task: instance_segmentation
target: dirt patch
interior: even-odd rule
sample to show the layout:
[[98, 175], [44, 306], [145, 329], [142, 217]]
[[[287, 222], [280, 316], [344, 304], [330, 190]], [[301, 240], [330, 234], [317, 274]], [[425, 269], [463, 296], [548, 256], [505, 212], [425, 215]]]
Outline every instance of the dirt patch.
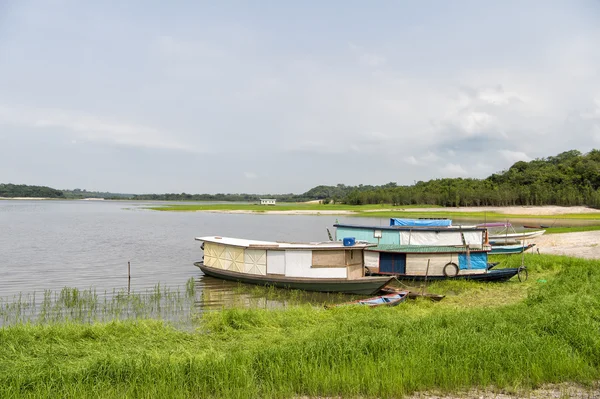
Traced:
[[594, 259], [600, 259], [600, 231], [590, 231], [588, 232], [579, 232], [543, 235], [534, 239], [527, 241], [536, 244], [534, 251], [544, 254], [565, 255], [575, 257]]
[[485, 398], [506, 399], [528, 398], [531, 399], [558, 399], [569, 398], [592, 399], [600, 399], [600, 392], [598, 384], [590, 387], [586, 387], [576, 384], [562, 383], [564, 384], [551, 384], [545, 385], [540, 388], [529, 391], [518, 391], [515, 393], [505, 393], [501, 391], [496, 392], [489, 390], [482, 391], [478, 390], [472, 390], [450, 395], [443, 395], [426, 392], [413, 395], [406, 397], [408, 399], [477, 399]]

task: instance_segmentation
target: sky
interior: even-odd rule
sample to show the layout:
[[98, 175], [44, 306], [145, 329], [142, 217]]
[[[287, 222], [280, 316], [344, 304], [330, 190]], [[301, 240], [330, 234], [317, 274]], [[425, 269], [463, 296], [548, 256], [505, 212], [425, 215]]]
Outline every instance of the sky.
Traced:
[[0, 183], [47, 185], [54, 188], [131, 193], [302, 193], [317, 185], [403, 184], [443, 177], [485, 177], [510, 167], [515, 161], [547, 157], [572, 149], [584, 152], [600, 147], [600, 11], [599, 1], [376, 1], [158, 1], [0, 0]]

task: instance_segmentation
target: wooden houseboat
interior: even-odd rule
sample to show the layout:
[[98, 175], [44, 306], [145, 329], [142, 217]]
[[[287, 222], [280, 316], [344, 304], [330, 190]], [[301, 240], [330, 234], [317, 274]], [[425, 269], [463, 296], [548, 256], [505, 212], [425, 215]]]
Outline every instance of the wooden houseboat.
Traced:
[[376, 293], [394, 277], [388, 276], [366, 276], [363, 258], [363, 251], [374, 244], [355, 243], [353, 239], [346, 242], [298, 243], [260, 241], [226, 237], [213, 236], [209, 237], [197, 237], [196, 240], [203, 242], [202, 247], [204, 252], [203, 261], [195, 263], [206, 275], [246, 283], [323, 292], [335, 292], [370, 295]]
[[467, 247], [451, 246], [426, 246], [381, 244], [375, 247], [365, 248], [365, 266], [373, 275], [392, 275], [399, 279], [418, 280], [434, 280], [455, 278], [485, 281], [505, 281], [518, 274], [520, 278], [526, 278], [525, 268], [488, 269], [488, 255], [489, 249], [474, 250]]

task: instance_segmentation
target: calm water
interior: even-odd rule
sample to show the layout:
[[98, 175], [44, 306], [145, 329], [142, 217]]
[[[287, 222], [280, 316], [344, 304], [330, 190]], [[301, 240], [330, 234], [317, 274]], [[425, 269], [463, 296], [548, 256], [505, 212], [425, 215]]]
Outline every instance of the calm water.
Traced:
[[[131, 291], [143, 291], [160, 283], [171, 287], [184, 285], [189, 278], [196, 278], [199, 288], [218, 292], [217, 296], [228, 297], [224, 292], [230, 292], [235, 285], [212, 279], [205, 279], [193, 262], [201, 258], [200, 243], [193, 239], [197, 236], [221, 235], [268, 240], [318, 241], [327, 239], [326, 227], [332, 228], [336, 220], [348, 222], [352, 219], [335, 216], [305, 216], [226, 214], [198, 212], [175, 213], [144, 210], [151, 203], [99, 201], [11, 201], [0, 201], [0, 297], [9, 297], [19, 293], [39, 292], [47, 289], [58, 290], [66, 286], [84, 289], [94, 288], [99, 292], [127, 288], [127, 262], [131, 262]], [[366, 223], [387, 224], [387, 219], [360, 219]]]

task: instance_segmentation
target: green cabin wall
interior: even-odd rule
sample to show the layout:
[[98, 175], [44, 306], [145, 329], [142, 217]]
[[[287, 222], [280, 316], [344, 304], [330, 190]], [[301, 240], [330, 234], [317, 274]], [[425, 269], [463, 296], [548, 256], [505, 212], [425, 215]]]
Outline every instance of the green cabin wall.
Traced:
[[400, 235], [398, 231], [385, 230], [381, 230], [383, 236], [379, 239], [374, 237], [374, 228], [341, 227], [340, 227], [336, 227], [336, 240], [341, 241], [347, 237], [353, 237], [357, 240], [360, 240], [378, 244], [385, 244], [400, 245]]

